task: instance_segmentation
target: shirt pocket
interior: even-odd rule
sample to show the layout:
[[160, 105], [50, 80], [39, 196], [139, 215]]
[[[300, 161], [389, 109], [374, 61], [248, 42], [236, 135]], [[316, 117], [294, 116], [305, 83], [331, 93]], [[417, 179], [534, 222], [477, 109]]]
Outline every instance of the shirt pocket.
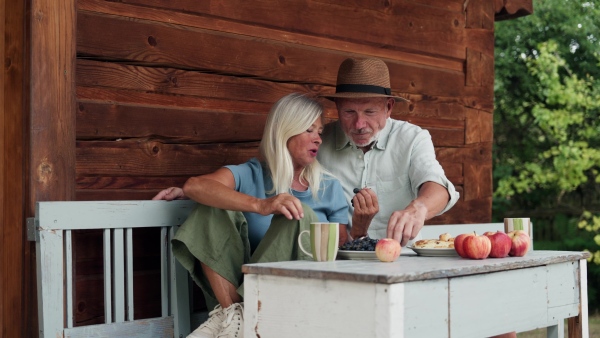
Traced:
[[380, 194], [399, 193], [404, 193], [405, 189], [410, 195], [410, 188], [408, 175], [404, 174], [396, 177], [386, 178], [378, 178], [377, 183], [377, 190]]

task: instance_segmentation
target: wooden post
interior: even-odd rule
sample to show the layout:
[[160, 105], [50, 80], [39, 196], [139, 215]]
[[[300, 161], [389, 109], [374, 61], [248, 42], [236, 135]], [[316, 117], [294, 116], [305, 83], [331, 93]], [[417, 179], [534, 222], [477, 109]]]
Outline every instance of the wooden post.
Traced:
[[[28, 185], [26, 208], [26, 216], [31, 217], [35, 211], [35, 202], [40, 201], [73, 200], [75, 196], [75, 89], [76, 27], [76, 9], [75, 0], [32, 0], [30, 14], [31, 65], [30, 92], [29, 141]], [[29, 249], [28, 253], [33, 258], [27, 261], [29, 274], [27, 283], [35, 283], [35, 252]], [[29, 299], [30, 306], [35, 308], [36, 294]], [[34, 318], [26, 324], [37, 328], [37, 322]], [[29, 286], [28, 290], [35, 290], [35, 286]], [[31, 332], [32, 336], [37, 336], [38, 332]]]
[[[0, 213], [0, 277], [0, 327], [0, 331], [4, 337], [27, 337], [28, 300], [30, 299], [28, 285], [35, 286], [34, 281], [27, 283], [27, 251], [30, 247], [25, 241], [25, 231], [24, 208], [25, 192], [24, 188], [26, 147], [24, 141], [26, 99], [25, 78], [27, 71], [25, 39], [25, 11], [26, 1], [14, 0], [0, 1], [0, 34], [3, 38], [0, 42], [0, 54], [3, 58], [3, 68], [0, 74], [0, 106], [2, 110], [0, 114], [0, 205], [2, 209]], [[35, 304], [35, 298], [31, 298], [31, 304]]]

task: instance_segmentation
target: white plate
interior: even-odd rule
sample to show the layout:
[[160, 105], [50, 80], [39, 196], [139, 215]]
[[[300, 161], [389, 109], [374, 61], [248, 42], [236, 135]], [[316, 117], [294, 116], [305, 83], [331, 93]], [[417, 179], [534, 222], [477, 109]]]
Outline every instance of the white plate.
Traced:
[[454, 248], [418, 248], [411, 246], [407, 247], [414, 251], [419, 255], [421, 256], [434, 257], [451, 257], [458, 256], [458, 254]]
[[346, 250], [338, 250], [337, 259], [350, 260], [379, 260], [376, 256], [375, 251], [368, 251]]

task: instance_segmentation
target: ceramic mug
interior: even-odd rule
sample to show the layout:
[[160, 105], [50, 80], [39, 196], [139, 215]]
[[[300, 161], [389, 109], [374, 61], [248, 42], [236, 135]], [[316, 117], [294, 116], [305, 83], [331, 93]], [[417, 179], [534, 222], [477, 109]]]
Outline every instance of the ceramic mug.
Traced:
[[[310, 230], [304, 230], [299, 234], [298, 239], [299, 248], [307, 255], [313, 258], [314, 261], [334, 261], [338, 252], [339, 234], [339, 223], [314, 222], [310, 224]], [[310, 242], [311, 248], [309, 253], [302, 245], [301, 237], [306, 233], [310, 234]]]

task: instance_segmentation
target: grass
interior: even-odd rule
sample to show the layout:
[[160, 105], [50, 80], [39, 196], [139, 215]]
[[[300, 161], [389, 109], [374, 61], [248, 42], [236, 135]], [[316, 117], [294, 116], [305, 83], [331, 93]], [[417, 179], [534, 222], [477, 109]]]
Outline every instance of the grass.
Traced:
[[[589, 337], [600, 337], [600, 314], [597, 314], [588, 316]], [[547, 337], [546, 333], [546, 329], [537, 329], [535, 330], [516, 334], [518, 338], [545, 338]], [[564, 336], [568, 338], [567, 329], [567, 323], [565, 320], [565, 332]]]

